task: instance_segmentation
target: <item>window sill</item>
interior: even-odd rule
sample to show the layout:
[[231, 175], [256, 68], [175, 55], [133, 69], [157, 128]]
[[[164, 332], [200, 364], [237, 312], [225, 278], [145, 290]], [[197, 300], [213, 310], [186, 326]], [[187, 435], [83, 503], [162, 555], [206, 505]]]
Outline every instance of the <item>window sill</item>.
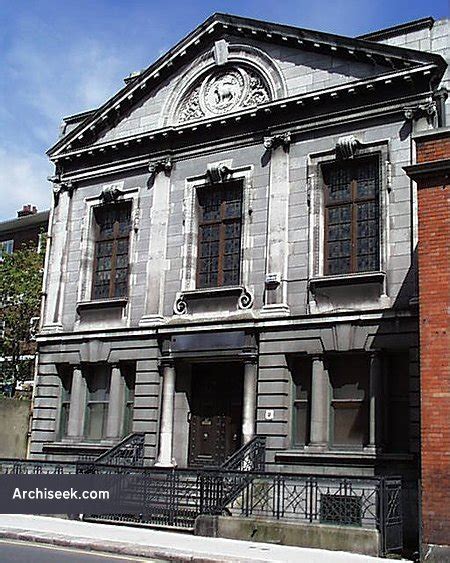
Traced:
[[382, 271], [376, 271], [372, 272], [366, 272], [346, 274], [334, 276], [324, 276], [313, 278], [309, 280], [309, 286], [314, 293], [315, 288], [338, 286], [342, 285], [374, 283], [384, 284], [386, 277], [386, 273]]
[[81, 311], [97, 309], [120, 308], [124, 308], [128, 302], [128, 298], [124, 297], [125, 298], [119, 298], [92, 300], [88, 301], [78, 302], [76, 308], [77, 312]]
[[205, 288], [183, 291], [177, 294], [177, 298], [174, 305], [174, 314], [181, 315], [193, 312], [196, 312], [196, 303], [200, 303], [201, 310], [201, 303], [212, 302], [216, 301], [218, 305], [220, 301], [223, 303], [232, 301], [236, 303], [236, 308], [241, 310], [250, 309], [253, 305], [253, 296], [245, 286], [221, 286], [223, 287]]
[[386, 273], [381, 271], [355, 273], [336, 276], [324, 276], [310, 279], [308, 283], [309, 295], [309, 310], [311, 314], [329, 313], [335, 311], [357, 311], [389, 308], [392, 304], [390, 299], [386, 293]]

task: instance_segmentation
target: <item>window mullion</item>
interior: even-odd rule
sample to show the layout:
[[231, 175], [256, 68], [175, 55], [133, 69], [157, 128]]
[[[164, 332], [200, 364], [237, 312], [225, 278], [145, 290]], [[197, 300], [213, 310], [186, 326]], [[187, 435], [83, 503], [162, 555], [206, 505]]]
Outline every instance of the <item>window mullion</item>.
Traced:
[[116, 262], [117, 258], [117, 250], [118, 236], [119, 223], [116, 221], [114, 225], [113, 232], [111, 263], [109, 295], [110, 298], [114, 297], [115, 291]]
[[351, 258], [350, 269], [352, 273], [357, 271], [356, 265], [357, 267], [357, 204], [355, 203], [356, 197], [356, 180], [352, 180], [351, 183]]
[[224, 240], [225, 229], [225, 225], [223, 221], [219, 225], [219, 240], [218, 263], [218, 286], [223, 286], [223, 280], [224, 276], [223, 272], [224, 252], [225, 241]]

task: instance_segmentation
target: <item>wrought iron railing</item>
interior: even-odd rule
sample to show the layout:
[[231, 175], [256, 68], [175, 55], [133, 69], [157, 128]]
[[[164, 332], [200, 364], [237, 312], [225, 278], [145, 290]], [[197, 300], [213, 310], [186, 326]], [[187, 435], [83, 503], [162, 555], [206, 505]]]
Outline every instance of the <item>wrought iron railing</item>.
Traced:
[[222, 469], [237, 471], [252, 471], [261, 472], [265, 470], [265, 454], [266, 436], [256, 436], [237, 451], [221, 465]]
[[94, 459], [94, 463], [98, 463], [110, 465], [120, 465], [143, 466], [144, 454], [144, 433], [131, 433], [115, 446]]
[[119, 521], [145, 525], [184, 528], [192, 528], [199, 514], [228, 514], [244, 517], [257, 517], [303, 523], [329, 524], [377, 529], [381, 535], [382, 555], [402, 549], [402, 485], [400, 477], [366, 477], [362, 478], [318, 475], [300, 475], [281, 473], [232, 471], [228, 469], [172, 469], [92, 463], [48, 462], [25, 460], [0, 460], [0, 474], [67, 473], [123, 474], [135, 477], [132, 481], [137, 486], [128, 491], [140, 508], [139, 514], [115, 514], [95, 516], [96, 520]]

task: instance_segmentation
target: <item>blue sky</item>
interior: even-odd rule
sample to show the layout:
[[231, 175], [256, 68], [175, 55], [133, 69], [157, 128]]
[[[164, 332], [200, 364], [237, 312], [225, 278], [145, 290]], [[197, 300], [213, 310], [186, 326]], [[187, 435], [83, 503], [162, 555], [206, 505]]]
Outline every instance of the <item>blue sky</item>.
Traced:
[[270, 0], [217, 1], [179, 0], [64, 0], [0, 0], [0, 60], [1, 76], [0, 99], [0, 221], [12, 217], [24, 203], [34, 203], [41, 209], [50, 206], [50, 183], [45, 179], [53, 170], [44, 152], [56, 141], [61, 118], [99, 105], [121, 88], [123, 78], [131, 72], [147, 66], [211, 14], [218, 11], [352, 36], [426, 16], [437, 18], [448, 17], [448, 0], [314, 0], [285, 0], [281, 3]]

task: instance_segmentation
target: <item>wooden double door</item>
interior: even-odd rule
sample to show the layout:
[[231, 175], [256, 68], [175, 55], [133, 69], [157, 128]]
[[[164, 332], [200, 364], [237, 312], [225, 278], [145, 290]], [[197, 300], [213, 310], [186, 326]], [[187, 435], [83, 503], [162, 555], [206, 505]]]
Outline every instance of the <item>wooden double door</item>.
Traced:
[[188, 462], [191, 467], [219, 466], [241, 446], [242, 424], [243, 364], [231, 363], [225, 364], [196, 364], [192, 366], [191, 402], [191, 410], [188, 416], [189, 424], [189, 447]]

